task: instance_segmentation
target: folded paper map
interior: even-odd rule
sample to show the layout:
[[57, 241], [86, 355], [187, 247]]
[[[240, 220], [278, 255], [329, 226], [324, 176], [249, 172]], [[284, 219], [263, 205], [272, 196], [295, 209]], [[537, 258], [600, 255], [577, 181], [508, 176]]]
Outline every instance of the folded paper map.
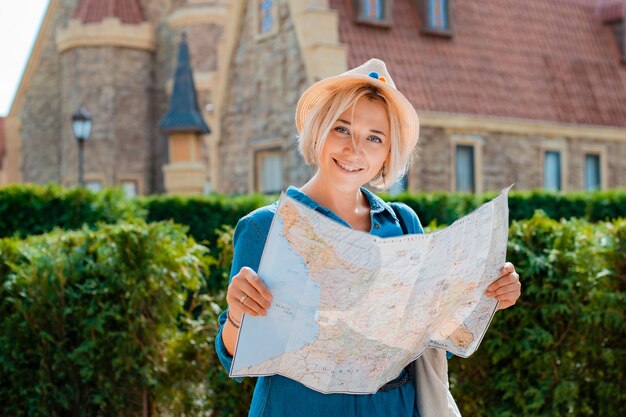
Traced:
[[508, 187], [497, 197], [444, 229], [428, 234], [382, 238], [348, 228], [283, 194], [280, 198], [263, 253], [258, 272], [272, 293], [272, 304], [266, 316], [243, 316], [230, 376], [284, 375], [322, 393], [344, 393], [361, 394], [374, 393], [387, 382], [396, 378], [404, 367], [422, 354], [427, 347], [441, 348], [462, 357], [471, 356], [481, 341], [497, 308], [497, 301], [484, 295], [487, 286], [497, 279], [505, 260], [508, 235]]

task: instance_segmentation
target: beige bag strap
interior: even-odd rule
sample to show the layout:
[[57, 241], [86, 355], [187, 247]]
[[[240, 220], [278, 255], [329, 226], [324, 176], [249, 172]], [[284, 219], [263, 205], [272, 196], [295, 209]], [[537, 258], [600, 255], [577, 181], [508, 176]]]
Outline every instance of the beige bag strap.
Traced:
[[416, 400], [418, 405], [418, 409], [421, 417], [461, 417], [460, 412], [449, 390], [448, 375], [448, 367], [446, 353], [442, 350], [431, 348], [427, 348], [423, 354], [415, 361], [416, 389]]

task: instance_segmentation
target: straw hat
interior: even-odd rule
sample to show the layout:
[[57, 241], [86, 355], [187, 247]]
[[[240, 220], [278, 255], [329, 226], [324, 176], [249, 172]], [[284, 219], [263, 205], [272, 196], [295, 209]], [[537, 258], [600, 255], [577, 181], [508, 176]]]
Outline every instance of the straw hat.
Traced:
[[296, 126], [299, 135], [301, 133], [310, 111], [319, 101], [343, 87], [353, 84], [368, 83], [380, 89], [388, 100], [389, 104], [394, 108], [400, 119], [401, 138], [407, 152], [410, 153], [416, 145], [419, 134], [419, 122], [417, 114], [412, 104], [397, 90], [384, 62], [374, 58], [361, 65], [342, 74], [323, 79], [313, 84], [303, 93], [298, 102], [296, 112]]

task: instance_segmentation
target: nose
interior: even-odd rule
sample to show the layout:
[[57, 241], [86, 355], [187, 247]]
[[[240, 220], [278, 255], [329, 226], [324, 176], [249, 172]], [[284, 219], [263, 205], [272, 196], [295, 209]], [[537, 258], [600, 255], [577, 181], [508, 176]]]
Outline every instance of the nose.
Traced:
[[355, 156], [359, 154], [360, 150], [358, 143], [358, 140], [357, 142], [353, 136], [350, 141], [347, 141], [344, 147], [343, 152], [345, 155], [355, 155]]

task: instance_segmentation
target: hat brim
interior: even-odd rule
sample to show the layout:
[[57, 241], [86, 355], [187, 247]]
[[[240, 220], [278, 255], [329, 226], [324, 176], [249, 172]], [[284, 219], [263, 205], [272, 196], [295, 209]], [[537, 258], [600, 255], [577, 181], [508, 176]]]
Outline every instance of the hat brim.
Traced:
[[370, 76], [344, 74], [327, 78], [319, 81], [310, 86], [302, 95], [298, 102], [296, 110], [296, 125], [298, 134], [300, 135], [304, 127], [307, 118], [311, 110], [322, 100], [342, 88], [357, 84], [370, 84], [381, 90], [389, 103], [397, 113], [400, 124], [401, 139], [403, 146], [403, 151], [408, 153], [412, 152], [418, 140], [419, 134], [419, 120], [416, 112], [412, 104], [397, 90], [386, 83]]

